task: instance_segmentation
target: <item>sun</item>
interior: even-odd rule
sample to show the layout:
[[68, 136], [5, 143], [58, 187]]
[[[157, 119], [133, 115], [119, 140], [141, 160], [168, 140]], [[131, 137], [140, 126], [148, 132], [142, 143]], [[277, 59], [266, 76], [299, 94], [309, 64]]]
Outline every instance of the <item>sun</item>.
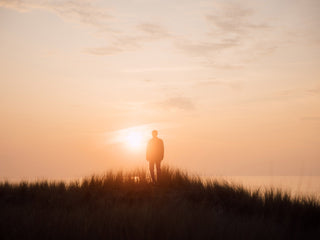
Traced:
[[142, 145], [142, 134], [141, 134], [138, 132], [132, 132], [128, 133], [128, 134], [126, 138], [126, 143], [128, 146], [130, 148], [134, 150], [140, 149]]
[[108, 132], [105, 133], [105, 143], [108, 144], [120, 144], [127, 149], [137, 153], [142, 153], [145, 148], [151, 132], [150, 127], [145, 125], [140, 125], [142, 126], [137, 126], [128, 128], [124, 128], [119, 130]]

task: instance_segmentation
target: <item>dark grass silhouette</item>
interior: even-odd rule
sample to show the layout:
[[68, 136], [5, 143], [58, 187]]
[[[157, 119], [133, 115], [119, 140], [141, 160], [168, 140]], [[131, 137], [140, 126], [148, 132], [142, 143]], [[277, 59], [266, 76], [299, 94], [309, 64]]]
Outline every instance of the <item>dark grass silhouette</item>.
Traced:
[[162, 181], [156, 186], [151, 184], [145, 170], [138, 170], [130, 172], [107, 173], [103, 176], [94, 176], [84, 179], [81, 183], [75, 182], [68, 184], [61, 182], [54, 182], [50, 183], [45, 181], [29, 183], [11, 184], [6, 182], [0, 184], [0, 239], [305, 239], [312, 239], [320, 236], [320, 205], [316, 199], [308, 197], [291, 197], [286, 193], [279, 190], [259, 191], [250, 191], [241, 186], [215, 181], [202, 182], [199, 177], [190, 177], [187, 173], [165, 167], [163, 171]]

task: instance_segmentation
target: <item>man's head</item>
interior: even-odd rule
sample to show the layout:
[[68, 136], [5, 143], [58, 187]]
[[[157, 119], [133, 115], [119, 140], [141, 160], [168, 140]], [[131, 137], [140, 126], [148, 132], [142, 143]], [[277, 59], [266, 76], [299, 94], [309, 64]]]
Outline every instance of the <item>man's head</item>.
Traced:
[[158, 132], [157, 130], [153, 130], [152, 132], [152, 136], [155, 138], [156, 136], [157, 138]]

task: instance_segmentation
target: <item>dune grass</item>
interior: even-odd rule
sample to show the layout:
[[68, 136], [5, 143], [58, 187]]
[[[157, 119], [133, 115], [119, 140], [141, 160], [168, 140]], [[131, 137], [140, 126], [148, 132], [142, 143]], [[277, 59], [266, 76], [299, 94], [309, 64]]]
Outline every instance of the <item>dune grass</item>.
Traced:
[[68, 184], [61, 182], [49, 182], [45, 181], [14, 184], [6, 182], [0, 183], [0, 239], [305, 239], [310, 239], [320, 236], [320, 204], [316, 199], [309, 197], [292, 197], [288, 194], [279, 190], [253, 191], [240, 186], [220, 181], [208, 181], [204, 182], [198, 177], [192, 177], [181, 171], [164, 167], [161, 181], [156, 185], [152, 184], [145, 170], [136, 170], [129, 172], [109, 172], [104, 175], [87, 177], [80, 182], [75, 181]]

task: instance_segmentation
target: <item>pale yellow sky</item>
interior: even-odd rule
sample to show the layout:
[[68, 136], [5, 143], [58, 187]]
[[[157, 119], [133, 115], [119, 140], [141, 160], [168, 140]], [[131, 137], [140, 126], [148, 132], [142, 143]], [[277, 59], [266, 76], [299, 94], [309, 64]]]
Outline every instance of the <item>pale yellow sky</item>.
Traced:
[[[6, 179], [46, 177], [51, 178], [72, 178], [113, 169], [146, 166], [144, 147], [152, 129], [157, 129], [165, 144], [165, 163], [200, 174], [215, 175], [320, 175], [320, 2], [316, 0], [237, 0], [196, 1], [186, 0], [167, 1], [161, 0], [102, 1], [88, 0], [0, 0], [0, 179]], [[128, 143], [133, 136], [138, 136], [139, 144], [133, 146]]]

